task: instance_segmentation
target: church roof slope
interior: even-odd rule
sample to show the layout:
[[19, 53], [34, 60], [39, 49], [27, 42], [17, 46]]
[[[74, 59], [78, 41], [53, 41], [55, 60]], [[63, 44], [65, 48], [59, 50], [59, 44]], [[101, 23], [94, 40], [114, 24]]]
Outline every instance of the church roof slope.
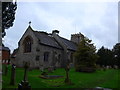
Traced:
[[45, 45], [54, 47], [59, 49], [63, 49], [62, 48], [59, 44], [58, 42], [57, 44], [57, 42], [52, 36], [45, 32], [42, 32], [34, 31], [35, 36], [38, 38], [40, 44], [44, 44]]
[[77, 47], [77, 45], [73, 42], [62, 37], [59, 38], [63, 41], [62, 42], [67, 46], [67, 49], [71, 50], [76, 51]]
[[[35, 35], [38, 39], [40, 44], [42, 44], [53, 47], [60, 49], [63, 49], [61, 45], [60, 46], [59, 42], [56, 41], [54, 37], [50, 34], [46, 33], [48, 32], [37, 31], [33, 31]], [[60, 40], [66, 45], [67, 49], [74, 51], [76, 51], [77, 47], [77, 45], [73, 42], [69, 40], [59, 36]]]

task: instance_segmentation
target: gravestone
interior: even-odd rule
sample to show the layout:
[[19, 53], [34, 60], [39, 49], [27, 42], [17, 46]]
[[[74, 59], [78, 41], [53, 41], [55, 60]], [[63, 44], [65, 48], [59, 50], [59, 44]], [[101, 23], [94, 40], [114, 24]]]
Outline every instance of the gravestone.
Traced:
[[106, 72], [106, 67], [105, 66], [102, 67], [104, 72], [105, 70]]
[[45, 71], [44, 70], [44, 66], [42, 64], [39, 69], [40, 69], [41, 72]]
[[11, 78], [10, 85], [15, 85], [15, 81], [16, 73], [16, 67], [13, 63], [11, 70]]
[[24, 77], [22, 81], [20, 81], [22, 82], [18, 84], [18, 90], [31, 90], [31, 86], [30, 86], [28, 81], [27, 80], [27, 71], [29, 67], [30, 63], [26, 62], [25, 61], [24, 69], [25, 69], [24, 73]]
[[110, 69], [110, 66], [106, 66], [106, 69]]
[[116, 65], [113, 66], [114, 69], [118, 69], [118, 66]]

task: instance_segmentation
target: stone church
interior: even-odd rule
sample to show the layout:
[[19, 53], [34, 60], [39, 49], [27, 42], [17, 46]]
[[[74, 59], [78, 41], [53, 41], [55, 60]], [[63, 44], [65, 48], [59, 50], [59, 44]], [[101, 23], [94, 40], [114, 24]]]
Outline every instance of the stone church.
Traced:
[[22, 37], [19, 41], [18, 44], [18, 48], [13, 52], [11, 62], [14, 64], [18, 67], [23, 67], [25, 61], [30, 63], [30, 68], [40, 68], [42, 67], [47, 68], [51, 66], [54, 67], [64, 67], [66, 63], [68, 63], [72, 65], [74, 63], [74, 59], [73, 54], [76, 50], [77, 49], [77, 45], [81, 38], [82, 33], [76, 34], [72, 34], [71, 36], [71, 40], [68, 40], [60, 36], [59, 35], [59, 31], [57, 30], [53, 30], [52, 33], [49, 33], [41, 31], [34, 31], [31, 27], [30, 25], [29, 25]]

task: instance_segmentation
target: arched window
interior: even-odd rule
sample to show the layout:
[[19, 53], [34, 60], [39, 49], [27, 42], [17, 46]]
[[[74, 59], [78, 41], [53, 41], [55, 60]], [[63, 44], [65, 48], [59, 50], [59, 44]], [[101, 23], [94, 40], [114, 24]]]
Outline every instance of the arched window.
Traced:
[[26, 53], [31, 52], [32, 44], [32, 40], [30, 36], [27, 36], [24, 41], [23, 43], [24, 45], [24, 52]]

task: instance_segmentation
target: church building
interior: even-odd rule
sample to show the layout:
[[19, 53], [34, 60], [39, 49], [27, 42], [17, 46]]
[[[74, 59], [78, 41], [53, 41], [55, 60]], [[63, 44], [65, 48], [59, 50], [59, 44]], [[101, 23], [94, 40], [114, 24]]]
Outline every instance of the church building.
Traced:
[[76, 34], [72, 34], [71, 36], [71, 40], [68, 40], [60, 36], [59, 35], [59, 31], [57, 30], [53, 30], [52, 33], [49, 33], [41, 31], [34, 31], [31, 27], [30, 25], [29, 25], [22, 37], [19, 41], [18, 44], [18, 48], [14, 50], [12, 57], [13, 55], [11, 62], [15, 64], [18, 67], [23, 67], [25, 61], [30, 63], [30, 68], [40, 68], [42, 67], [47, 68], [52, 66], [53, 67], [64, 67], [66, 63], [68, 63], [72, 65], [74, 62], [74, 58], [73, 54], [76, 50], [77, 49], [77, 45], [80, 41], [82, 33]]

